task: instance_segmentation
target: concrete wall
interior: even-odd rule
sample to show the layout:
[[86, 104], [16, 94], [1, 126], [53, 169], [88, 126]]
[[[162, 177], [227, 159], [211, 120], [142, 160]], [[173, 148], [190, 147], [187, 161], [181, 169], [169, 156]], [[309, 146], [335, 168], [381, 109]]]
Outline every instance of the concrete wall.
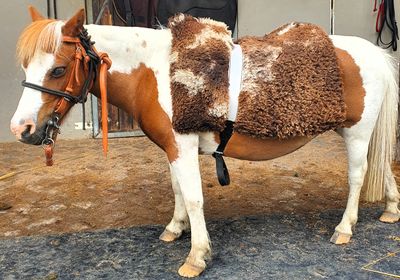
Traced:
[[[0, 62], [1, 66], [0, 77], [1, 100], [0, 105], [0, 142], [5, 142], [16, 141], [9, 129], [9, 123], [16, 108], [23, 89], [20, 84], [24, 77], [24, 73], [16, 63], [15, 56], [15, 48], [18, 37], [22, 31], [31, 21], [27, 9], [28, 5], [34, 5], [45, 17], [47, 13], [46, 1], [42, 0], [20, 0], [16, 1], [2, 1], [2, 6], [0, 10], [0, 34], [2, 34], [2, 43], [0, 49]], [[74, 138], [86, 138], [91, 136], [91, 130], [84, 131], [75, 129], [75, 123], [82, 122], [81, 110], [81, 106], [75, 106], [63, 126], [61, 138], [65, 139]], [[84, 7], [84, 0], [63, 0], [57, 2], [58, 17], [64, 19], [70, 17], [78, 9]], [[87, 108], [87, 121], [91, 118], [90, 105], [88, 101]]]
[[[352, 0], [351, 2], [347, 0], [334, 0], [335, 5], [334, 14], [334, 33], [342, 35], [356, 35], [375, 43], [376, 42], [377, 34], [375, 31], [376, 15], [377, 13], [373, 11], [374, 0]], [[396, 13], [396, 19], [400, 27], [400, 1], [394, 1]], [[400, 53], [398, 50], [394, 55], [399, 59]], [[383, 35], [388, 35], [390, 33], [385, 33]], [[383, 38], [388, 38], [387, 36]]]
[[15, 47], [19, 33], [23, 30], [24, 26], [29, 22], [29, 18], [26, 8], [29, 2], [31, 3], [40, 9], [45, 7], [45, 1], [36, 0], [38, 1], [3, 1], [0, 11], [0, 34], [2, 34], [2, 41], [0, 55], [1, 70], [0, 73], [0, 88], [1, 92], [0, 113], [0, 141], [12, 141], [14, 138], [9, 130], [9, 122], [16, 107], [20, 96], [22, 92], [22, 88], [20, 83], [24, 76], [23, 73], [16, 64], [15, 59]]
[[[348, 35], [353, 35], [361, 37], [375, 43], [377, 36], [375, 30], [376, 12], [373, 12], [374, 0], [292, 0], [282, 0], [278, 1], [266, 0], [238, 0], [239, 12], [237, 31], [239, 37], [247, 35], [262, 35], [271, 31], [283, 24], [293, 21], [302, 21], [314, 23], [320, 25], [329, 33], [333, 30], [333, 34]], [[400, 1], [394, 1], [395, 5], [397, 22], [400, 23]], [[394, 55], [399, 57], [399, 51]], [[333, 9], [331, 12], [331, 4], [333, 4]]]
[[330, 27], [330, 0], [281, 0], [277, 1], [269, 0], [238, 0], [238, 23], [237, 28], [239, 37], [246, 35], [263, 35], [273, 30], [277, 27], [286, 23], [294, 21], [307, 22], [312, 22], [321, 26], [329, 33]]

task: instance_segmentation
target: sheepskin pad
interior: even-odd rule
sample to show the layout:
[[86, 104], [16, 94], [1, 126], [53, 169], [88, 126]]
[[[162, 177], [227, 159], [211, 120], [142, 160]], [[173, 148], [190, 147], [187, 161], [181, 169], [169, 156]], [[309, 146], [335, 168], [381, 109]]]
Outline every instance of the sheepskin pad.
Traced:
[[288, 138], [296, 136], [313, 136], [338, 127], [345, 121], [346, 109], [343, 99], [343, 84], [337, 59], [332, 42], [324, 31], [316, 25], [301, 23], [292, 23], [281, 27], [263, 37], [246, 37], [238, 41], [243, 51], [243, 64], [241, 92], [239, 96], [239, 107], [235, 125], [236, 132], [259, 138]]
[[172, 123], [175, 130], [181, 133], [208, 131], [222, 131], [228, 114], [229, 102], [229, 80], [228, 75], [230, 55], [233, 45], [231, 34], [224, 23], [202, 18], [198, 19], [187, 15], [179, 14], [169, 20], [169, 25], [172, 35], [172, 44], [170, 62], [171, 91], [173, 112]]
[[[343, 98], [343, 83], [333, 44], [325, 32], [316, 25], [303, 23], [292, 23], [281, 27], [263, 37], [246, 37], [238, 41], [243, 51], [243, 66], [238, 110], [234, 128], [236, 132], [258, 138], [278, 138], [283, 139], [298, 136], [314, 136], [342, 125], [346, 116], [346, 108]], [[229, 106], [229, 61], [233, 46], [230, 32], [225, 24], [208, 19], [197, 18], [181, 14], [170, 19], [169, 25], [172, 35], [172, 43], [170, 59], [171, 90], [173, 111], [172, 121], [174, 129], [181, 133], [208, 131], [223, 131], [228, 114]]]

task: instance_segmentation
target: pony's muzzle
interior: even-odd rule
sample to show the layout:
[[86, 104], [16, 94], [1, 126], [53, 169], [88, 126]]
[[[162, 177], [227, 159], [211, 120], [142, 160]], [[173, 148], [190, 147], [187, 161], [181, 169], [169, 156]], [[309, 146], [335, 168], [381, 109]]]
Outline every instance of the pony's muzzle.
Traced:
[[18, 124], [12, 123], [10, 124], [10, 128], [11, 132], [15, 135], [18, 140], [25, 143], [31, 143], [31, 140], [36, 131], [36, 125], [33, 120], [29, 119], [29, 120], [22, 121]]

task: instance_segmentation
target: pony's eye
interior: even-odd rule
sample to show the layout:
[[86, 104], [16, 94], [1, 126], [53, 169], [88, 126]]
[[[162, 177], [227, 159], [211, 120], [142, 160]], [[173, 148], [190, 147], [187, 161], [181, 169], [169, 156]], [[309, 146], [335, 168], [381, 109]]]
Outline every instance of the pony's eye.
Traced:
[[51, 73], [51, 76], [55, 78], [57, 78], [63, 76], [65, 73], [65, 69], [67, 68], [63, 67], [57, 67], [53, 69]]

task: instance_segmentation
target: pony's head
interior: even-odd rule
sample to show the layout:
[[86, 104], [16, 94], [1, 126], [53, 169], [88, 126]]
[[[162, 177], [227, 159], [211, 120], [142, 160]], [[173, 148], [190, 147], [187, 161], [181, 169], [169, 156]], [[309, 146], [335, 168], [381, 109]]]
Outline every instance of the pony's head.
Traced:
[[72, 18], [65, 22], [44, 18], [34, 7], [29, 7], [32, 22], [22, 33], [17, 44], [17, 58], [25, 73], [24, 89], [16, 111], [11, 121], [10, 128], [13, 133], [21, 142], [38, 145], [48, 136], [49, 127], [57, 126], [67, 113], [74, 103], [80, 102], [82, 91], [85, 85], [84, 81], [88, 79], [88, 63], [79, 51], [79, 46], [81, 39], [85, 17], [83, 9], [78, 11]]

